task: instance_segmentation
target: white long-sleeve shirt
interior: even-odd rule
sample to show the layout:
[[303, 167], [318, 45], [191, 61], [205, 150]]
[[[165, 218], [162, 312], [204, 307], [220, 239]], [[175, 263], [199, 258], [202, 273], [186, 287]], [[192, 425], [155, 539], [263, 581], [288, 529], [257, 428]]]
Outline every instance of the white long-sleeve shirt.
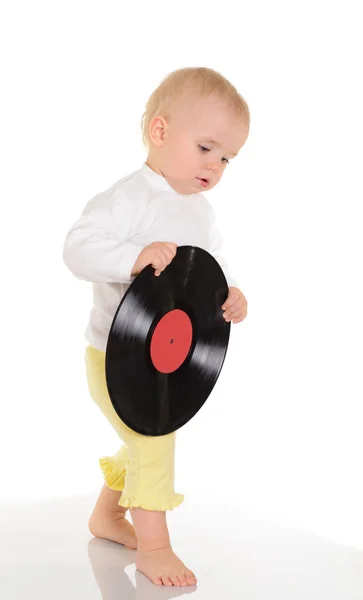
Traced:
[[222, 239], [216, 227], [214, 211], [209, 202], [202, 194], [183, 195], [176, 192], [163, 176], [159, 175], [144, 163], [140, 169], [119, 180], [108, 189], [92, 198], [86, 205], [80, 217], [69, 231], [64, 244], [63, 258], [66, 265], [77, 278], [92, 282], [93, 294], [93, 304], [85, 334], [87, 341], [97, 349], [105, 351], [112, 321], [121, 300], [134, 278], [130, 273], [141, 251], [152, 242], [172, 242], [178, 246], [191, 245], [203, 248], [215, 257], [224, 272], [229, 286], [236, 286], [235, 280], [230, 276], [226, 262], [221, 255]]

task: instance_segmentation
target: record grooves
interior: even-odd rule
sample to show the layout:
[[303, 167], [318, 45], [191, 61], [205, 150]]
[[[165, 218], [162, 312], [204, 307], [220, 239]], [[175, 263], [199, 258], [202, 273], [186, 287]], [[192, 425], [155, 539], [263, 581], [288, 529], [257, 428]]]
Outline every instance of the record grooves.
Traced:
[[122, 299], [113, 320], [106, 349], [106, 381], [111, 401], [120, 419], [133, 430], [141, 434], [150, 436], [165, 435], [177, 430], [190, 420], [201, 408], [210, 394], [220, 374], [228, 347], [230, 324], [225, 322], [221, 307], [228, 295], [228, 286], [222, 270], [217, 262], [208, 252], [193, 246], [180, 246], [171, 264], [157, 278], [152, 267], [148, 266], [135, 278]]

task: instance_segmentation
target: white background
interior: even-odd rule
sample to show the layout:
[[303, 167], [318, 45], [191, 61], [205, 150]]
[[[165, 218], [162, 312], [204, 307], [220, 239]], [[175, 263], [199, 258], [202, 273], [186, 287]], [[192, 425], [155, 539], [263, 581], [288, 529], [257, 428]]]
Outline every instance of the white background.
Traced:
[[84, 333], [91, 304], [91, 285], [75, 279], [62, 262], [63, 239], [89, 199], [141, 165], [145, 158], [139, 124], [148, 96], [168, 72], [184, 66], [207, 66], [223, 72], [246, 98], [251, 110], [251, 134], [239, 157], [228, 167], [221, 184], [208, 195], [217, 212], [231, 269], [247, 299], [250, 313], [244, 322], [234, 327], [226, 363], [214, 392], [200, 413], [177, 434], [177, 488], [191, 505], [215, 504], [216, 517], [228, 520], [228, 508], [238, 506], [245, 513], [261, 510], [338, 541], [363, 547], [362, 409], [363, 307], [362, 272], [362, 41], [358, 2], [183, 2], [183, 8], [171, 2], [13, 2], [1, 11], [2, 102], [1, 117], [1, 278], [2, 288], [0, 442], [2, 503], [28, 503], [39, 499], [86, 493], [102, 485], [98, 457], [118, 450], [118, 438], [88, 395], [83, 361]]

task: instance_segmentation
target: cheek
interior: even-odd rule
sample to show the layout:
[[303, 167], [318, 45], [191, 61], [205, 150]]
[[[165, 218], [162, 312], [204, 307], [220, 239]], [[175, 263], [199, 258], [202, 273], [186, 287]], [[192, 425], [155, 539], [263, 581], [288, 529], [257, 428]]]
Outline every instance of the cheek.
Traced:
[[188, 141], [186, 141], [181, 149], [180, 156], [180, 160], [186, 169], [191, 169], [194, 171], [197, 165], [198, 167], [201, 162], [201, 154], [195, 144]]
[[217, 175], [217, 181], [219, 181], [222, 177], [224, 173], [225, 169], [225, 166], [223, 166], [220, 170]]
[[177, 169], [181, 162], [182, 153], [181, 150], [181, 146], [179, 142], [174, 144], [174, 142], [169, 144], [164, 147], [164, 159], [169, 168], [173, 170]]

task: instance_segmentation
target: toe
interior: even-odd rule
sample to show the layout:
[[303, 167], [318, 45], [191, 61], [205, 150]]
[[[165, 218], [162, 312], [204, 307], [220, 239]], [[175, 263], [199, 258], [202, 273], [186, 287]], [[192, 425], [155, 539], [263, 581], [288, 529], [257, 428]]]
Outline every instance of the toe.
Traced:
[[170, 576], [170, 580], [171, 580], [174, 586], [179, 587], [180, 587], [181, 584], [178, 577], [176, 576]]
[[179, 575], [179, 578], [180, 584], [183, 588], [184, 587], [188, 585], [186, 578], [184, 575]]
[[155, 585], [160, 586], [164, 585], [163, 584], [162, 580], [160, 579], [162, 578], [153, 578], [152, 581]]
[[185, 574], [187, 580], [189, 585], [195, 585], [197, 581], [196, 577], [195, 576], [191, 571], [187, 571]]
[[173, 585], [173, 584], [169, 577], [165, 576], [163, 576], [162, 579], [162, 581], [164, 585], [169, 587]]

